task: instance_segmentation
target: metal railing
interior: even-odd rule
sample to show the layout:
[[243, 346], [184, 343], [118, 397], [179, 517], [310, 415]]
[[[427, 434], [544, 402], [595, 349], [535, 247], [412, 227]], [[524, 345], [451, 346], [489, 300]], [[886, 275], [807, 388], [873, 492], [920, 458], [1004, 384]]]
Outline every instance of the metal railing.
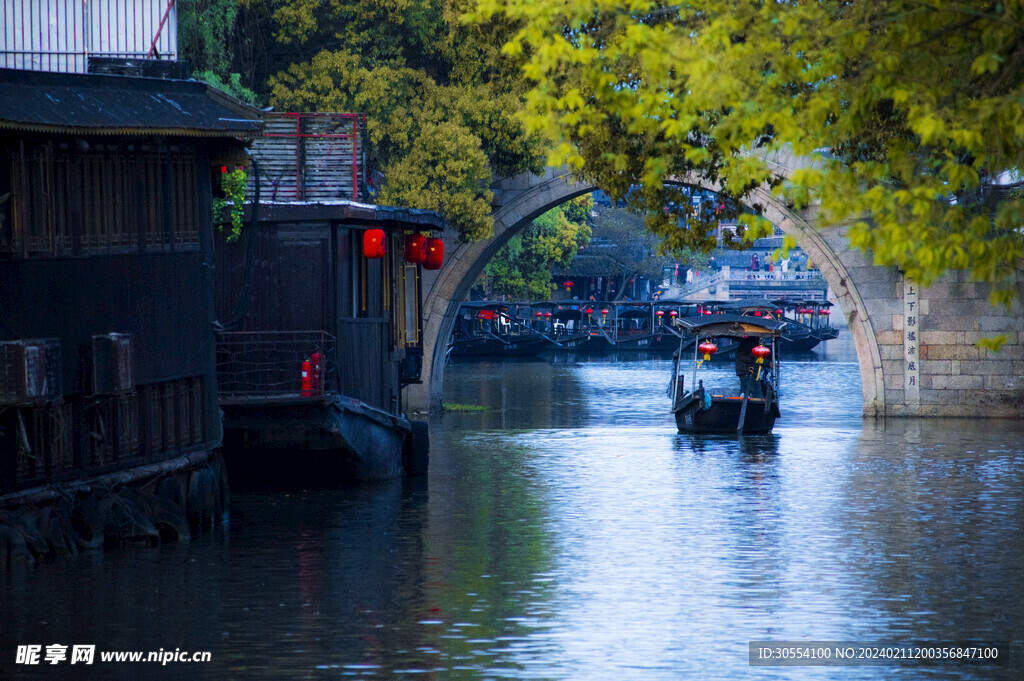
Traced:
[[0, 5], [0, 67], [30, 70], [87, 73], [89, 57], [111, 57], [144, 58], [156, 55], [165, 59], [175, 59], [177, 51], [177, 17], [174, 3], [169, 0], [4, 0]]
[[[317, 396], [337, 390], [336, 343], [335, 337], [323, 331], [257, 331], [253, 332], [223, 332], [217, 334], [217, 369], [218, 391], [221, 400], [241, 400], [287, 396], [306, 397]], [[303, 384], [304, 363], [308, 360], [312, 364], [308, 385]]]

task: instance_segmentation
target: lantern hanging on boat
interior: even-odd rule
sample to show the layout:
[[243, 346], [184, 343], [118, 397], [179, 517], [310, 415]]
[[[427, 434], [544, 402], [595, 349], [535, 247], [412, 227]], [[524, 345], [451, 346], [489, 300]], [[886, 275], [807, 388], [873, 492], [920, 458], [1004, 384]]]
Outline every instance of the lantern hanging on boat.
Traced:
[[830, 315], [830, 310], [826, 308], [827, 309], [822, 309], [820, 312], [820, 314], [826, 316], [826, 317]]
[[562, 283], [567, 290], [571, 290], [573, 286], [574, 285], [572, 281], [568, 280]]
[[538, 311], [534, 311], [533, 315], [534, 317], [539, 319], [543, 313], [541, 311], [537, 310]]
[[668, 312], [669, 316], [673, 318], [677, 317], [678, 313], [678, 311], [673, 309]]
[[363, 236], [363, 255], [368, 259], [379, 259], [384, 257], [385, 253], [385, 234], [383, 229], [369, 229], [364, 231]]
[[607, 314], [608, 316], [609, 310], [606, 308], [602, 308], [600, 311], [604, 320], [606, 320]]
[[545, 311], [543, 317], [544, 315], [545, 319], [549, 319], [552, 317], [552, 313], [549, 311]]
[[765, 359], [769, 358], [771, 351], [768, 347], [759, 344], [752, 349], [752, 354], [757, 358], [756, 360], [757, 364], [764, 364]]
[[717, 345], [708, 340], [699, 345], [698, 349], [703, 355], [705, 361], [710, 360], [712, 354], [717, 353]]
[[437, 270], [441, 268], [443, 262], [444, 252], [444, 244], [441, 238], [428, 238], [426, 241], [425, 250], [426, 252], [423, 264], [423, 268], [427, 270]]
[[420, 234], [410, 234], [405, 237], [404, 257], [408, 263], [416, 264], [424, 262], [426, 257], [426, 237]]
[[783, 310], [779, 309], [776, 309], [775, 312], [776, 316], [782, 316], [783, 314]]
[[664, 315], [664, 311], [660, 310], [656, 310], [655, 314], [659, 319]]

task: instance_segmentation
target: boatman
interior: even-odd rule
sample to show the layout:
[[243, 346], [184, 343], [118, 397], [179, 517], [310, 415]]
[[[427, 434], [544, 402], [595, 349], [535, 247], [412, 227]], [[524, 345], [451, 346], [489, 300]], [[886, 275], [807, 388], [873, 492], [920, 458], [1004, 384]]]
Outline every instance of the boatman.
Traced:
[[747, 337], [741, 341], [736, 351], [735, 360], [735, 371], [740, 381], [740, 393], [749, 395], [751, 397], [760, 397], [760, 389], [755, 378], [756, 359], [751, 351], [760, 343], [758, 337]]

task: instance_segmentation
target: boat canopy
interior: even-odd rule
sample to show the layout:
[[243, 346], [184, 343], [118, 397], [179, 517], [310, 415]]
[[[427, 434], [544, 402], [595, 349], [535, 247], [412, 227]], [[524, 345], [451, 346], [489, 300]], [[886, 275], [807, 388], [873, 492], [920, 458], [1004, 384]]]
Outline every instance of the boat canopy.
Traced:
[[789, 309], [807, 307], [831, 308], [834, 304], [826, 300], [794, 299], [777, 299], [770, 302], [778, 307], [784, 309]]
[[676, 326], [689, 333], [712, 337], [720, 337], [743, 338], [770, 335], [778, 336], [788, 324], [785, 320], [769, 319], [736, 314], [719, 314], [710, 316], [692, 317], [682, 317], [675, 320]]
[[720, 302], [721, 303], [714, 303], [715, 309], [726, 311], [765, 311], [772, 312], [779, 307], [768, 300], [760, 299], [740, 299], [740, 300]]
[[468, 309], [506, 309], [517, 305], [516, 303], [512, 303], [501, 301], [469, 301], [461, 303], [461, 307]]
[[635, 307], [628, 307], [630, 308], [621, 309], [618, 313], [618, 318], [623, 319], [646, 318], [650, 317], [651, 312], [649, 308], [645, 310]]
[[536, 301], [519, 303], [520, 305], [538, 308], [548, 308], [571, 309], [584, 307], [588, 304], [594, 306], [599, 305], [593, 301], [584, 301], [577, 299], [562, 299], [564, 300], [544, 301]]

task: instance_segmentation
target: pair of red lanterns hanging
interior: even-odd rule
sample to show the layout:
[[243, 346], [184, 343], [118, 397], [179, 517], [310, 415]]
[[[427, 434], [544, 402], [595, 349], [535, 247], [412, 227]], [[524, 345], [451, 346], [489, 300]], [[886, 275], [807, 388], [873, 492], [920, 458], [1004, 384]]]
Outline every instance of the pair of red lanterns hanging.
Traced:
[[[421, 264], [425, 270], [437, 270], [442, 266], [444, 255], [444, 245], [441, 238], [428, 238], [418, 234], [410, 234], [405, 237], [404, 257], [407, 261], [414, 264]], [[369, 259], [378, 259], [384, 257], [386, 250], [384, 229], [368, 229], [363, 232], [363, 255]]]
[[[711, 359], [711, 355], [716, 353], [718, 349], [717, 345], [709, 339], [698, 346], [698, 351], [703, 354], [705, 362]], [[771, 350], [766, 346], [759, 344], [752, 349], [752, 353], [756, 359], [757, 364], [763, 364], [765, 360], [770, 356]]]

